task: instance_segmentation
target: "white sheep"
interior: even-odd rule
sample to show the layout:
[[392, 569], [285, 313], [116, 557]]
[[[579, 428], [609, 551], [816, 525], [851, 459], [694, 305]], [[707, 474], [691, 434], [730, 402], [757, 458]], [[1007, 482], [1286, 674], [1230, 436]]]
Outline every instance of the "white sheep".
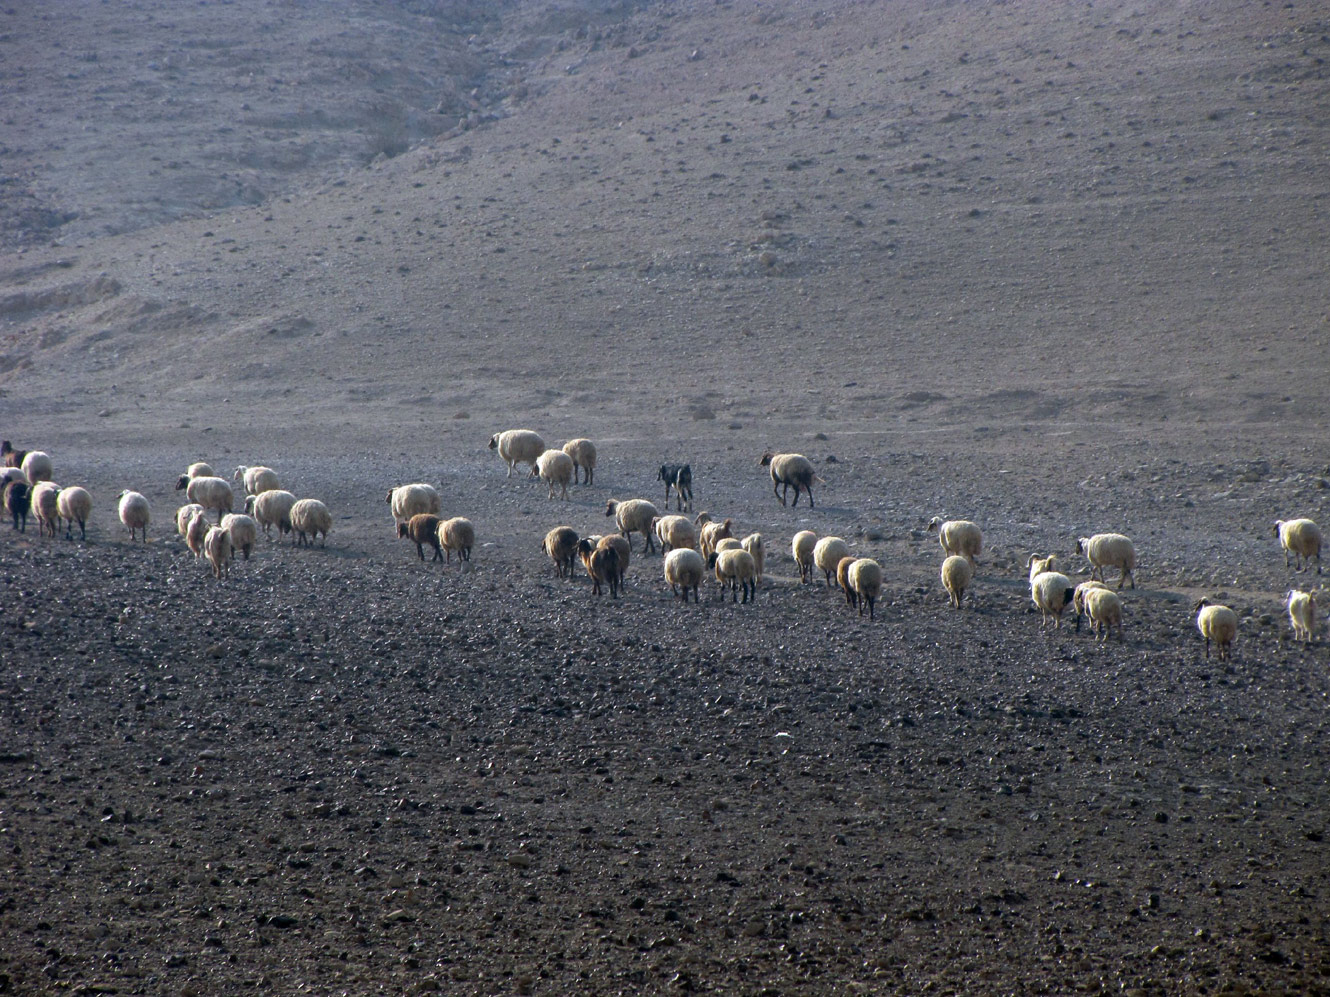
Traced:
[[1077, 538], [1077, 550], [1089, 560], [1092, 566], [1091, 576], [1105, 582], [1104, 567], [1116, 567], [1121, 572], [1117, 588], [1121, 590], [1126, 579], [1131, 578], [1131, 587], [1135, 589], [1134, 569], [1136, 565], [1136, 553], [1133, 542], [1125, 535], [1112, 533]]
[[951, 554], [942, 562], [940, 573], [941, 581], [949, 595], [951, 605], [956, 609], [960, 609], [963, 596], [973, 580], [974, 569], [970, 559], [963, 555]]
[[201, 476], [190, 479], [186, 485], [186, 496], [190, 502], [200, 504], [207, 510], [216, 510], [219, 524], [222, 517], [233, 510], [234, 496], [231, 486], [225, 479], [213, 476]]
[[1076, 616], [1076, 632], [1080, 632], [1082, 617], [1086, 614], [1085, 599], [1086, 593], [1093, 589], [1107, 589], [1107, 585], [1103, 582], [1095, 579], [1091, 579], [1080, 583], [1075, 587], [1073, 594], [1073, 606]]
[[332, 523], [331, 513], [325, 504], [319, 499], [299, 499], [292, 507], [290, 517], [293, 530], [297, 533], [297, 545], [312, 545], [314, 539], [318, 534], [322, 534], [321, 546], [326, 546], [326, 538], [331, 529]]
[[31, 510], [38, 520], [39, 534], [44, 537], [49, 532], [51, 538], [55, 537], [59, 520], [58, 497], [61, 487], [49, 480], [43, 480], [33, 486], [30, 495], [30, 504]]
[[219, 525], [210, 528], [207, 532], [203, 546], [208, 560], [211, 565], [215, 578], [219, 579], [229, 576], [229, 567], [233, 556], [232, 551], [231, 536], [228, 530]]
[[1317, 561], [1317, 573], [1322, 574], [1321, 561], [1322, 534], [1320, 529], [1314, 521], [1305, 518], [1288, 521], [1276, 521], [1274, 525], [1274, 535], [1278, 537], [1286, 555], [1286, 567], [1290, 567], [1289, 553], [1295, 556], [1294, 569], [1298, 571], [1306, 570], [1313, 558]]
[[519, 429], [505, 431], [492, 436], [488, 445], [489, 449], [496, 450], [508, 465], [508, 477], [512, 476], [513, 471], [518, 463], [531, 464], [533, 476], [536, 472], [535, 464], [539, 457], [546, 449], [545, 440], [537, 433], [531, 430]]
[[572, 482], [575, 472], [575, 465], [572, 457], [562, 450], [547, 449], [536, 460], [536, 471], [541, 480], [548, 484], [548, 499], [554, 499], [556, 485], [560, 487], [562, 499], [566, 501], [568, 497], [568, 484]]
[[733, 549], [743, 549], [742, 541], [738, 538], [732, 537], [724, 537], [716, 542], [712, 552], [716, 552]]
[[927, 532], [937, 532], [941, 547], [947, 555], [958, 555], [967, 558], [973, 567], [976, 563], [977, 556], [981, 553], [983, 536], [980, 527], [971, 521], [961, 520], [943, 521], [940, 516], [934, 516], [927, 524]]
[[[1053, 621], [1055, 629], [1059, 629], [1062, 615], [1067, 605], [1071, 603], [1074, 597], [1074, 588], [1068, 576], [1050, 570], [1045, 570], [1034, 575], [1030, 581], [1031, 598], [1034, 604], [1041, 612], [1041, 629], [1047, 626], [1049, 619]], [[1052, 562], [1052, 558], [1045, 560]]]
[[640, 532], [646, 540], [645, 552], [651, 552], [654, 548], [652, 533], [652, 523], [661, 516], [658, 510], [650, 501], [643, 499], [633, 499], [622, 501], [612, 498], [607, 501], [605, 516], [614, 516], [620, 533], [627, 539], [631, 540], [631, 533]]
[[29, 484], [25, 475], [20, 467], [6, 467], [0, 469], [0, 489], [2, 489], [11, 482], [16, 481], [21, 482], [25, 485]]
[[816, 475], [812, 464], [805, 456], [798, 454], [775, 454], [769, 451], [763, 454], [759, 462], [760, 466], [769, 466], [774, 492], [785, 506], [789, 487], [794, 486], [796, 493], [793, 506], [797, 506], [801, 491], [807, 491], [810, 508], [815, 508], [812, 490], [812, 485], [815, 480], [821, 482], [820, 478]]
[[869, 558], [858, 558], [851, 564], [848, 575], [849, 586], [856, 596], [855, 604], [861, 617], [866, 603], [870, 616], [870, 620], [874, 619], [874, 607], [883, 585], [883, 572], [879, 563]]
[[245, 511], [261, 525], [267, 535], [271, 536], [271, 527], [276, 526], [279, 530], [279, 535], [284, 535], [292, 531], [290, 516], [291, 510], [297, 500], [295, 494], [282, 490], [269, 490], [256, 495], [247, 496], [245, 503]]
[[188, 547], [197, 559], [204, 556], [204, 546], [207, 534], [210, 528], [207, 518], [206, 510], [199, 506], [197, 511], [193, 514], [186, 527], [185, 539]]
[[688, 548], [696, 550], [699, 543], [697, 529], [693, 522], [685, 516], [674, 514], [660, 516], [653, 524], [653, 531], [661, 545], [662, 554], [680, 548]]
[[671, 587], [673, 593], [677, 595], [681, 594], [685, 605], [688, 599], [688, 590], [692, 589], [695, 603], [700, 601], [700, 588], [706, 568], [705, 561], [699, 552], [689, 547], [677, 547], [666, 554], [664, 562], [664, 579]]
[[542, 549], [554, 562], [560, 578], [567, 577], [571, 578], [575, 573], [575, 565], [577, 557], [577, 546], [580, 538], [573, 528], [566, 526], [552, 528], [545, 536], [542, 543]]
[[413, 516], [424, 514], [441, 516], [441, 499], [438, 492], [433, 486], [426, 483], [412, 483], [392, 488], [387, 494], [386, 501], [389, 505], [394, 522], [394, 531], [396, 535], [402, 525], [409, 522]]
[[437, 529], [437, 534], [440, 546], [445, 552], [446, 563], [450, 562], [453, 553], [458, 553], [459, 565], [470, 560], [475, 541], [475, 529], [471, 521], [463, 517], [454, 517], [440, 523]]
[[750, 554], [740, 548], [715, 552], [709, 556], [707, 564], [714, 569], [716, 578], [721, 588], [721, 601], [727, 588], [732, 591], [732, 602], [738, 602], [740, 589], [743, 593], [743, 602], [756, 601], [756, 586], [755, 581], [756, 567]]
[[211, 466], [204, 462], [196, 462], [189, 465], [185, 473], [179, 476], [176, 481], [175, 490], [185, 490], [191, 480], [195, 478], [216, 476]]
[[742, 539], [743, 549], [747, 550], [753, 558], [756, 569], [755, 581], [759, 585], [763, 579], [765, 560], [765, 544], [761, 533], [753, 533]]
[[699, 535], [699, 551], [706, 558], [716, 551], [720, 541], [733, 537], [733, 519], [728, 518], [721, 522], [714, 522], [710, 520], [709, 513], [700, 513], [698, 518], [701, 523], [701, 527]]
[[792, 539], [792, 556], [800, 570], [801, 583], [806, 583], [810, 581], [814, 564], [814, 554], [817, 537], [812, 531], [805, 530], [796, 533]]
[[72, 526], [76, 520], [80, 526], [81, 539], [86, 539], [86, 523], [92, 511], [93, 503], [90, 493], [83, 488], [75, 486], [62, 489], [57, 493], [57, 512], [66, 523], [66, 538], [72, 540]]
[[1221, 661], [1231, 659], [1232, 644], [1236, 638], [1238, 626], [1238, 616], [1230, 607], [1213, 603], [1207, 598], [1202, 598], [1194, 605], [1197, 612], [1196, 627], [1205, 639], [1207, 660], [1210, 656], [1210, 646], [1212, 641], [1218, 646], [1218, 656]]
[[1100, 641], [1106, 642], [1113, 627], [1117, 626], [1118, 640], [1123, 641], [1123, 604], [1117, 593], [1105, 587], [1094, 587], [1083, 591], [1081, 604], [1093, 630], [1097, 634]]
[[43, 481], [50, 481], [53, 476], [53, 464], [49, 455], [41, 451], [29, 451], [23, 459], [21, 465], [21, 469], [30, 484], [34, 486]]
[[816, 567], [824, 572], [827, 586], [831, 586], [841, 559], [849, 556], [848, 544], [841, 537], [829, 536], [817, 540], [813, 549], [813, 562]]
[[1295, 640], [1302, 640], [1308, 643], [1314, 642], [1315, 636], [1317, 607], [1314, 593], [1298, 590], [1290, 590], [1286, 597], [1286, 605]]
[[236, 466], [234, 480], [242, 482], [247, 494], [254, 495], [267, 491], [280, 489], [279, 479], [275, 471], [265, 466]]
[[597, 451], [593, 442], [583, 437], [566, 442], [561, 449], [570, 456], [574, 463], [574, 473], [573, 484], [578, 483], [579, 469], [586, 485], [593, 484], [594, 470], [596, 465]]
[[147, 528], [151, 519], [149, 502], [146, 497], [135, 491], [127, 490], [120, 493], [118, 503], [118, 512], [121, 522], [131, 529], [131, 541], [135, 538], [136, 530], [142, 530], [142, 540], [146, 542]]
[[247, 561], [253, 548], [257, 544], [258, 522], [247, 514], [227, 514], [221, 521], [221, 527], [229, 532], [232, 552], [238, 549], [242, 552], [243, 559]]
[[1032, 553], [1027, 561], [1028, 576], [1031, 581], [1039, 574], [1053, 571], [1055, 567], [1056, 558], [1053, 554], [1045, 558], [1036, 553]]
[[196, 513], [206, 513], [203, 507], [196, 503], [189, 503], [178, 508], [175, 519], [178, 532], [182, 538], [186, 536], [190, 522]]

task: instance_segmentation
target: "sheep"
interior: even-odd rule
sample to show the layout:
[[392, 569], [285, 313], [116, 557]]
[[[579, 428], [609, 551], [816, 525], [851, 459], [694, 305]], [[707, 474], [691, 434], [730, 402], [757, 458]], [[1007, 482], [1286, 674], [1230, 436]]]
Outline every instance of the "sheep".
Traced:
[[1092, 589], [1107, 589], [1107, 585], [1099, 580], [1092, 579], [1079, 583], [1075, 588], [1073, 594], [1073, 606], [1076, 616], [1076, 632], [1080, 632], [1082, 617], [1086, 614], [1085, 599], [1086, 594]]
[[135, 538], [136, 530], [142, 530], [142, 542], [146, 542], [147, 529], [151, 518], [149, 501], [140, 493], [129, 489], [121, 492], [118, 498], [118, 512], [121, 522], [131, 529], [131, 541]]
[[1092, 566], [1091, 576], [1105, 582], [1104, 567], [1117, 567], [1121, 573], [1117, 587], [1120, 591], [1127, 579], [1131, 578], [1131, 588], [1135, 588], [1134, 570], [1136, 563], [1136, 554], [1133, 542], [1125, 535], [1112, 533], [1077, 538], [1077, 552], [1087, 557]]
[[747, 550], [754, 559], [756, 570], [755, 581], [760, 585], [764, 573], [765, 557], [765, 543], [761, 533], [753, 533], [742, 539], [743, 549]]
[[[1074, 595], [1074, 588], [1066, 575], [1050, 570], [1046, 570], [1033, 575], [1030, 581], [1031, 600], [1041, 613], [1041, 629], [1045, 628], [1051, 617], [1055, 629], [1060, 629], [1061, 618], [1066, 606], [1072, 602]], [[1054, 559], [1048, 558], [1049, 563]]]
[[1321, 559], [1322, 534], [1316, 523], [1309, 519], [1298, 519], [1289, 521], [1276, 521], [1274, 525], [1274, 535], [1278, 537], [1286, 555], [1286, 567], [1290, 567], [1288, 554], [1292, 553], [1295, 557], [1294, 570], [1303, 572], [1314, 556], [1317, 563], [1317, 573], [1322, 574]]
[[271, 526], [278, 526], [280, 536], [292, 532], [290, 516], [291, 510], [297, 500], [294, 494], [283, 490], [269, 490], [256, 495], [247, 496], [244, 507], [246, 513], [254, 518], [263, 528], [266, 534], [271, 536]]
[[21, 468], [22, 462], [29, 451], [23, 450], [16, 450], [12, 445], [11, 440], [4, 440], [0, 445], [0, 456], [3, 460], [3, 466], [10, 468]]
[[18, 481], [24, 483], [25, 485], [29, 484], [25, 475], [19, 467], [8, 467], [0, 471], [0, 488], [8, 484], [13, 481]]
[[1042, 573], [1054, 571], [1056, 558], [1053, 554], [1045, 558], [1036, 553], [1032, 553], [1027, 561], [1028, 575], [1031, 582], [1036, 576]]
[[693, 589], [694, 603], [700, 602], [700, 588], [706, 568], [706, 563], [700, 553], [689, 547], [679, 547], [666, 554], [664, 562], [664, 579], [671, 587], [673, 593], [682, 596], [683, 602], [687, 604], [689, 587]]
[[819, 570], [823, 571], [825, 575], [826, 585], [830, 587], [840, 560], [849, 554], [848, 546], [842, 538], [834, 536], [828, 536], [817, 540], [813, 549], [813, 562]]
[[879, 563], [870, 558], [858, 558], [849, 568], [849, 584], [856, 597], [854, 601], [861, 617], [866, 604], [870, 615], [870, 620], [874, 619], [874, 607], [883, 585], [883, 572]]
[[603, 595], [602, 585], [607, 585], [612, 599], [617, 597], [622, 573], [619, 564], [619, 555], [614, 546], [608, 545], [604, 547], [593, 546], [589, 539], [578, 540], [577, 550], [586, 571], [593, 583], [592, 595]]
[[193, 514], [186, 527], [185, 538], [188, 547], [197, 559], [204, 556], [204, 544], [210, 527], [207, 518], [206, 511], [199, 507], [198, 511]]
[[229, 569], [233, 554], [230, 531], [219, 525], [210, 528], [207, 532], [203, 546], [208, 560], [212, 567], [214, 577], [218, 579], [229, 576]]
[[960, 609], [963, 596], [973, 579], [974, 567], [969, 558], [962, 555], [954, 554], [945, 558], [941, 565], [940, 575], [942, 583], [949, 595], [951, 605], [956, 609]]
[[1119, 642], [1123, 640], [1122, 620], [1123, 616], [1123, 606], [1120, 598], [1116, 592], [1105, 587], [1093, 587], [1083, 591], [1081, 604], [1090, 621], [1091, 629], [1097, 633], [1099, 641], [1106, 642], [1113, 626], [1117, 627]]
[[242, 466], [236, 466], [233, 479], [242, 482], [247, 494], [254, 495], [267, 491], [280, 489], [279, 479], [275, 471], [265, 466]]
[[792, 555], [800, 570], [801, 583], [808, 583], [811, 579], [814, 562], [814, 552], [817, 541], [817, 535], [811, 531], [804, 530], [796, 533], [792, 539]]
[[441, 521], [437, 515], [422, 513], [414, 516], [407, 522], [398, 525], [398, 538], [410, 538], [416, 545], [420, 560], [424, 561], [423, 547], [426, 543], [434, 548], [434, 554], [431, 560], [444, 560], [438, 533]]
[[1286, 597], [1286, 605], [1295, 640], [1302, 640], [1310, 644], [1314, 641], [1316, 624], [1316, 603], [1314, 594], [1306, 591], [1290, 590]]
[[569, 526], [560, 526], [552, 529], [546, 534], [542, 543], [542, 550], [555, 562], [559, 577], [574, 577], [579, 535]]
[[178, 477], [174, 490], [185, 490], [192, 479], [199, 477], [210, 477], [215, 476], [212, 467], [204, 462], [196, 462], [189, 465], [185, 473]]
[[632, 532], [641, 532], [646, 541], [645, 552], [651, 552], [654, 548], [651, 529], [651, 523], [661, 515], [653, 503], [644, 499], [633, 499], [622, 501], [612, 498], [607, 501], [605, 516], [615, 516], [619, 532], [630, 541]]
[[741, 548], [714, 552], [707, 558], [707, 565], [714, 569], [716, 578], [721, 588], [720, 597], [722, 601], [727, 587], [732, 593], [732, 602], [738, 602], [741, 588], [743, 593], [743, 602], [756, 601], [755, 566], [752, 556]]
[[26, 481], [9, 481], [4, 487], [4, 505], [7, 512], [13, 519], [13, 528], [25, 533], [27, 518], [31, 508], [31, 490]]
[[946, 555], [957, 555], [965, 557], [973, 567], [977, 565], [976, 560], [982, 549], [982, 532], [979, 526], [971, 521], [961, 520], [943, 521], [940, 516], [934, 516], [929, 521], [926, 528], [928, 532], [937, 532], [940, 544]]
[[21, 464], [21, 468], [30, 485], [34, 486], [44, 480], [48, 481], [52, 479], [53, 473], [53, 467], [51, 459], [46, 453], [39, 451], [29, 451], [24, 457]]
[[541, 480], [548, 484], [548, 498], [553, 500], [556, 485], [560, 486], [562, 499], [567, 501], [568, 495], [567, 487], [575, 475], [576, 467], [573, 458], [562, 450], [549, 449], [544, 451], [536, 460], [536, 470]]
[[536, 472], [536, 461], [546, 449], [545, 441], [539, 434], [530, 430], [521, 429], [502, 432], [491, 437], [487, 448], [497, 451], [508, 465], [508, 477], [512, 476], [513, 471], [518, 463], [526, 463], [531, 465], [533, 476]]
[[691, 512], [693, 507], [692, 473], [690, 464], [680, 465], [671, 465], [667, 464], [660, 467], [657, 480], [665, 482], [665, 504], [668, 509], [671, 488], [675, 488], [676, 496], [676, 511], [683, 512], [686, 504], [687, 511]]
[[592, 536], [587, 538], [598, 548], [614, 547], [618, 555], [619, 581], [622, 588], [631, 557], [631, 546], [628, 540], [617, 533], [604, 536]]
[[454, 517], [440, 523], [437, 529], [437, 535], [440, 547], [444, 550], [446, 563], [450, 563], [452, 553], [457, 553], [459, 558], [459, 566], [464, 562], [469, 562], [475, 541], [475, 531], [472, 522], [464, 517]]
[[577, 485], [580, 472], [585, 484], [589, 485], [593, 484], [594, 470], [596, 465], [597, 451], [593, 442], [583, 437], [566, 442], [561, 449], [573, 460], [574, 468], [573, 483]]
[[186, 496], [190, 502], [200, 504], [207, 510], [216, 510], [219, 524], [224, 515], [233, 511], [234, 495], [231, 486], [225, 479], [213, 476], [198, 476], [189, 480], [186, 485]]
[[74, 486], [60, 490], [57, 496], [57, 512], [66, 523], [66, 538], [72, 540], [72, 526], [76, 520], [80, 526], [80, 540], [86, 540], [86, 523], [91, 513], [93, 505], [92, 498], [89, 492], [81, 487]]
[[1218, 647], [1218, 656], [1221, 661], [1231, 659], [1232, 645], [1237, 635], [1238, 621], [1237, 614], [1230, 608], [1224, 605], [1213, 603], [1207, 598], [1202, 598], [1193, 607], [1197, 612], [1196, 627], [1205, 639], [1206, 657], [1210, 658], [1210, 648], [1212, 640]]
[[190, 522], [196, 513], [205, 512], [204, 508], [200, 505], [196, 503], [189, 503], [178, 508], [175, 518], [177, 529], [181, 537], [185, 537], [187, 533]]
[[724, 539], [733, 537], [733, 520], [728, 518], [719, 523], [708, 521], [703, 524], [699, 536], [699, 549], [704, 558], [715, 552], [720, 541]]
[[429, 514], [441, 517], [441, 501], [438, 491], [432, 486], [425, 483], [412, 483], [392, 488], [387, 494], [386, 501], [389, 505], [394, 521], [394, 532], [400, 534], [400, 527], [411, 520], [414, 515]]
[[51, 538], [55, 537], [59, 519], [58, 506], [58, 494], [61, 487], [50, 481], [44, 481], [30, 487], [30, 508], [38, 523], [40, 536], [45, 537], [49, 531]]
[[697, 529], [691, 520], [684, 516], [671, 514], [660, 517], [653, 522], [653, 531], [660, 542], [662, 553], [668, 553], [674, 549], [683, 548], [697, 549], [699, 541]]
[[237, 549], [241, 550], [243, 559], [247, 561], [253, 548], [257, 542], [258, 524], [256, 520], [247, 514], [228, 514], [223, 519], [220, 525], [230, 533], [232, 553]]
[[312, 545], [314, 537], [322, 533], [321, 546], [326, 546], [326, 538], [331, 529], [332, 521], [331, 513], [321, 500], [307, 498], [298, 500], [292, 507], [290, 517], [293, 530], [297, 533], [297, 545]]
[[809, 507], [815, 508], [812, 487], [813, 482], [823, 480], [816, 475], [812, 463], [801, 454], [777, 454], [767, 451], [760, 457], [759, 466], [770, 466], [770, 475], [773, 482], [773, 491], [785, 506], [789, 486], [794, 486], [796, 494], [792, 505], [797, 507], [800, 493], [806, 491], [808, 495]]
[[857, 606], [857, 596], [850, 584], [849, 577], [849, 569], [857, 558], [852, 555], [847, 555], [838, 562], [835, 573], [836, 581], [844, 596], [847, 605]]

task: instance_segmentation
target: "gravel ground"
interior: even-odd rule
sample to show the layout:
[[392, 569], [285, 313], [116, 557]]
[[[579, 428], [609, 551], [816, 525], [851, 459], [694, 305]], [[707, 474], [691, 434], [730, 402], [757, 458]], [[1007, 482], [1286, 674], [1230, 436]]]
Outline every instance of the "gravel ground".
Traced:
[[[612, 482], [649, 480], [649, 466], [615, 466], [614, 451], [566, 507], [477, 452], [441, 479], [446, 506], [476, 521], [480, 542], [469, 568], [423, 563], [392, 534], [383, 497], [347, 486], [362, 470], [355, 461], [273, 461], [334, 508], [335, 530], [325, 549], [267, 541], [222, 584], [168, 532], [173, 464], [156, 453], [107, 465], [75, 451], [65, 467], [103, 497], [125, 476], [151, 482], [158, 523], [148, 544], [129, 543], [103, 498], [87, 543], [0, 532], [6, 610], [0, 620], [0, 820], [7, 887], [0, 910], [3, 985], [12, 993], [297, 993], [954, 992], [1316, 993], [1327, 989], [1327, 651], [1291, 643], [1275, 592], [1289, 581], [1272, 537], [1219, 535], [1275, 494], [1319, 489], [1317, 469], [1271, 468], [1264, 475], [1167, 461], [1138, 470], [1114, 497], [1134, 524], [1154, 515], [1141, 492], [1196, 495], [1182, 549], [1141, 538], [1141, 588], [1127, 592], [1126, 641], [1098, 646], [1083, 632], [1041, 633], [1022, 579], [1028, 516], [1055, 495], [979, 456], [966, 461], [974, 480], [1002, 482], [983, 511], [989, 538], [971, 605], [952, 612], [934, 577], [940, 553], [919, 518], [892, 517], [948, 481], [948, 459], [818, 460], [828, 485], [815, 512], [780, 508], [754, 462], [724, 461], [698, 485], [702, 505], [764, 531], [773, 553], [756, 605], [730, 604], [709, 583], [698, 606], [671, 600], [656, 557], [635, 554], [623, 599], [593, 599], [585, 577], [560, 581], [537, 547], [545, 529], [561, 521], [598, 531]], [[803, 525], [844, 535], [888, 567], [876, 621], [860, 618], [822, 584], [800, 585], [786, 545]], [[1233, 662], [1207, 661], [1191, 623], [1191, 552], [1223, 544], [1244, 587], [1219, 590], [1245, 617]], [[862, 488], [889, 467], [910, 469], [884, 490]]]

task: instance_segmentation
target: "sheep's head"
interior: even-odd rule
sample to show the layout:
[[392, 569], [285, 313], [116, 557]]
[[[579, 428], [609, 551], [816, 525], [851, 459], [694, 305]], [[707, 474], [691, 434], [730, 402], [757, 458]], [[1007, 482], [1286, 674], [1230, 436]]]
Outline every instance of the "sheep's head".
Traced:
[[1088, 546], [1089, 538], [1081, 537], [1076, 540], [1077, 553], [1085, 554]]
[[605, 516], [609, 517], [614, 515], [617, 507], [617, 501], [612, 499], [607, 500]]
[[404, 538], [407, 536], [408, 528], [408, 524], [404, 522], [398, 524], [398, 538]]
[[498, 450], [499, 435], [495, 434], [489, 439], [488, 448], [492, 450]]
[[759, 466], [769, 466], [771, 463], [775, 455], [770, 451], [766, 451], [762, 456], [759, 462]]
[[178, 477], [175, 487], [175, 490], [183, 490], [187, 488], [190, 480], [191, 480], [188, 474], [183, 474]]
[[938, 532], [943, 521], [940, 516], [934, 516], [929, 521], [926, 527], [926, 532]]
[[1273, 535], [1277, 537], [1281, 536], [1282, 526], [1284, 525], [1284, 521], [1275, 521], [1273, 531]]

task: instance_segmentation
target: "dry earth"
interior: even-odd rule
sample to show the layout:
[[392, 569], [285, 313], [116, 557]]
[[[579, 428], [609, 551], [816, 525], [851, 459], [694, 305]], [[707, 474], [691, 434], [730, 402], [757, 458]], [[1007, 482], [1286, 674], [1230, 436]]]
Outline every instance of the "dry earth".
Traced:
[[[98, 503], [87, 542], [0, 532], [0, 993], [232, 993], [1323, 993], [1330, 989], [1326, 648], [1292, 644], [1279, 600], [1294, 583], [1269, 532], [1274, 518], [1329, 518], [1326, 267], [1329, 12], [1321, 4], [1015, 3], [155, 3], [15, 5], [0, 12], [0, 432], [54, 456], [58, 482], [88, 486]], [[766, 535], [774, 555], [755, 606], [671, 601], [656, 556], [635, 556], [622, 600], [593, 600], [585, 579], [559, 581], [537, 547], [552, 524], [601, 533], [607, 497], [659, 497], [656, 466], [691, 459], [702, 507]], [[218, 584], [171, 533], [175, 475], [201, 456], [222, 470], [261, 461], [334, 510], [334, 534], [311, 551], [272, 540]], [[1131, 533], [1143, 555], [1122, 644], [1040, 629], [1022, 576], [1030, 551], [1070, 553], [1075, 536], [1110, 528]], [[601, 444], [597, 484], [556, 505], [483, 448], [491, 432], [518, 425]], [[447, 511], [474, 519], [482, 542], [469, 569], [420, 563], [391, 532], [384, 491], [409, 479], [438, 483]], [[799, 528], [842, 535], [886, 567], [887, 591], [871, 623], [821, 586], [800, 586], [786, 550]], [[987, 534], [973, 605], [953, 613], [935, 581], [940, 552], [922, 524], [934, 512], [977, 519]], [[769, 447], [807, 452], [823, 478], [816, 509], [781, 508], [756, 457]], [[1189, 607], [1201, 593], [1226, 599], [1244, 618], [1233, 662], [1207, 661]], [[131, 486], [154, 503], [152, 541], [131, 545], [115, 519], [114, 495]]]

